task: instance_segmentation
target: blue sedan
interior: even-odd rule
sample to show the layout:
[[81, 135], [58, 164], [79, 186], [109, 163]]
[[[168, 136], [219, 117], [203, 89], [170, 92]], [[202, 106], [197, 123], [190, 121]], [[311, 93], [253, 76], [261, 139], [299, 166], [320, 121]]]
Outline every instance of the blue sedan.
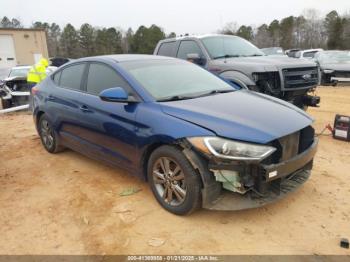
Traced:
[[306, 113], [290, 104], [274, 98], [250, 91], [236, 83], [229, 83], [200, 67], [186, 61], [165, 57], [141, 55], [112, 55], [79, 59], [64, 65], [32, 90], [32, 106], [34, 122], [43, 145], [48, 152], [56, 153], [68, 147], [89, 157], [103, 161], [108, 164], [124, 168], [130, 173], [148, 181], [156, 199], [166, 210], [179, 215], [188, 214], [200, 207], [217, 210], [234, 210], [257, 207], [274, 201], [296, 189], [308, 179], [317, 145], [311, 118]]

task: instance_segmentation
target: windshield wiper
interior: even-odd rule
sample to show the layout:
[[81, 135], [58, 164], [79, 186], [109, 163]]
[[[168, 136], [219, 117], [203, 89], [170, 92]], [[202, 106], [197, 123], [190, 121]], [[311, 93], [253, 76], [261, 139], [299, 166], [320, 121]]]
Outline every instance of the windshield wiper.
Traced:
[[265, 56], [261, 54], [252, 54], [248, 56], [254, 56], [252, 57], [259, 56]]
[[193, 96], [189, 96], [175, 95], [176, 96], [172, 96], [163, 98], [156, 100], [159, 102], [177, 101], [182, 100], [190, 99], [194, 98]]
[[178, 95], [162, 98], [157, 100], [157, 102], [164, 102], [175, 101], [191, 99], [196, 98], [212, 95], [212, 94], [227, 93], [235, 91], [234, 89], [229, 89], [227, 90], [212, 90], [208, 92], [202, 93], [196, 95], [188, 96]]
[[195, 97], [202, 97], [212, 95], [214, 94], [227, 93], [235, 91], [233, 88], [232, 90], [231, 89], [227, 90], [213, 90], [209, 92], [203, 93]]
[[217, 56], [212, 59], [230, 58], [235, 57], [240, 57], [240, 55], [224, 55], [220, 56]]

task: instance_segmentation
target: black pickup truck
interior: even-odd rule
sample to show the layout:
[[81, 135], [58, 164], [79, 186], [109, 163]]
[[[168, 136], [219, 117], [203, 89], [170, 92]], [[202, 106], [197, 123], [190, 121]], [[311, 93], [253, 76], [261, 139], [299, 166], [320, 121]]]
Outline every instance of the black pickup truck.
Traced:
[[311, 61], [279, 56], [267, 56], [259, 49], [249, 42], [237, 36], [219, 35], [206, 35], [204, 36], [188, 36], [163, 40], [158, 43], [154, 51], [154, 55], [158, 55], [174, 57], [191, 61], [224, 78], [229, 81], [233, 82], [254, 91], [270, 95], [287, 101], [301, 108], [305, 109], [309, 106], [318, 106], [321, 98], [308, 94], [315, 89], [319, 82], [319, 70], [316, 64]]

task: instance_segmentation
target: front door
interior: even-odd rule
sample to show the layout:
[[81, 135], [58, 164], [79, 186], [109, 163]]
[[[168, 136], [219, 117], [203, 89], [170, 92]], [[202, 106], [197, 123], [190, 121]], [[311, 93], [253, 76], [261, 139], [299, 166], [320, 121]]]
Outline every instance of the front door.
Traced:
[[80, 120], [81, 126], [84, 130], [81, 135], [83, 139], [89, 143], [90, 147], [94, 150], [97, 155], [112, 164], [121, 165], [132, 170], [132, 160], [135, 155], [136, 151], [135, 143], [136, 139], [135, 130], [135, 124], [136, 112], [138, 107], [138, 103], [130, 103], [109, 102], [101, 100], [98, 95], [102, 91], [109, 88], [118, 87], [124, 88], [129, 93], [133, 91], [127, 83], [114, 69], [103, 63], [92, 63], [89, 65], [85, 87], [86, 93], [83, 100], [81, 100], [82, 104], [81, 116]]

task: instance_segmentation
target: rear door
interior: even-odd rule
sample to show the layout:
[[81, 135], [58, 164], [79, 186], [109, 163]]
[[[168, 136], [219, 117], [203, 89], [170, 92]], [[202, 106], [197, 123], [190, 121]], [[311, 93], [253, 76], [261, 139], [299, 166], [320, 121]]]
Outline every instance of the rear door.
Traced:
[[86, 80], [84, 85], [86, 92], [82, 106], [84, 109], [80, 111], [80, 117], [79, 122], [82, 129], [80, 136], [89, 146], [95, 153], [98, 157], [113, 164], [122, 165], [128, 168], [132, 168], [132, 160], [135, 156], [136, 151], [135, 144], [136, 139], [135, 130], [135, 117], [138, 103], [126, 103], [102, 101], [98, 96], [100, 92], [108, 88], [121, 87], [125, 89], [131, 95], [136, 96], [131, 87], [115, 69], [106, 64], [98, 62], [91, 62], [88, 67]]
[[82, 127], [81, 113], [84, 97], [86, 95], [83, 89], [83, 79], [87, 69], [87, 63], [76, 63], [64, 68], [55, 73], [52, 77], [52, 82], [51, 87], [46, 99], [46, 103], [49, 116], [54, 122], [55, 127], [59, 134], [63, 142], [77, 150], [81, 150], [84, 146], [83, 150], [87, 150], [87, 146], [83, 144], [81, 139], [84, 131]]

